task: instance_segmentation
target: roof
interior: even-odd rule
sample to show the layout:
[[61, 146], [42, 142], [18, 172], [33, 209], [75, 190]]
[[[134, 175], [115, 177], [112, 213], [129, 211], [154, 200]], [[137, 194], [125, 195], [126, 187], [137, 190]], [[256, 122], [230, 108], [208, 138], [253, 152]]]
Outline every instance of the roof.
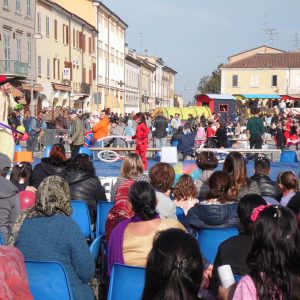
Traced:
[[[206, 95], [208, 97], [212, 99], [222, 99], [235, 100], [235, 97], [231, 96], [233, 95], [227, 94], [203, 94], [201, 95]], [[199, 95], [197, 96], [202, 96], [200, 95]]]
[[281, 97], [279, 95], [275, 94], [240, 94], [235, 96], [241, 96], [246, 99], [281, 99]]
[[222, 66], [222, 68], [271, 68], [269, 69], [276, 68], [300, 68], [300, 52], [287, 52], [285, 53], [272, 53], [256, 54], [244, 59], [239, 60], [235, 62]]
[[242, 52], [229, 56], [228, 59], [232, 58], [232, 57], [240, 55], [248, 52], [262, 48], [267, 48], [272, 49], [277, 51], [286, 52], [283, 50], [279, 49], [265, 45], [262, 45]]

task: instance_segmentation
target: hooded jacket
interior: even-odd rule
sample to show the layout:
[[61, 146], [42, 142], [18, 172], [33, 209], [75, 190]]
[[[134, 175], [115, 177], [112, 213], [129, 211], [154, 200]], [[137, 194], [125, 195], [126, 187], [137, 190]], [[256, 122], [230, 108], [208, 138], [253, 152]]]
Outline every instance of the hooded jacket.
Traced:
[[30, 179], [30, 185], [36, 187], [34, 188], [38, 188], [38, 187], [43, 180], [47, 177], [52, 175], [56, 175], [64, 177], [66, 168], [68, 161], [63, 161], [53, 158], [50, 157], [46, 158], [42, 158], [40, 163], [35, 166], [32, 172]]
[[103, 200], [107, 200], [104, 187], [102, 186], [100, 181], [98, 177], [88, 172], [83, 171], [79, 170], [75, 170], [69, 169], [66, 173], [65, 178], [69, 184], [71, 197], [72, 200], [82, 200], [86, 201], [89, 208], [90, 215], [92, 224], [94, 223], [96, 218], [96, 206], [97, 202]]
[[0, 231], [2, 234], [5, 241], [7, 240], [8, 235], [21, 212], [20, 206], [19, 191], [17, 187], [12, 183], [3, 177], [0, 176], [0, 184], [1, 188], [0, 193]]
[[237, 228], [239, 223], [237, 213], [238, 202], [234, 202], [223, 204], [210, 204], [206, 202], [201, 203], [197, 204], [192, 208], [189, 211], [186, 217], [186, 221], [187, 227], [189, 232], [193, 233], [194, 230], [209, 229], [236, 228]]

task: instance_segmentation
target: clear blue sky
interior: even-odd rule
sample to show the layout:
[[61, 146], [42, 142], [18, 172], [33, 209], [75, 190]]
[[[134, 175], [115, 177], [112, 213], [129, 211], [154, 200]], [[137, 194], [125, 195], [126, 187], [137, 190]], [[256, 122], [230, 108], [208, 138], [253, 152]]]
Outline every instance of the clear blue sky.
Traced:
[[300, 0], [180, 0], [106, 0], [102, 2], [107, 6], [129, 25], [126, 35], [126, 40], [130, 47], [140, 52], [147, 48], [149, 55], [155, 55], [163, 58], [166, 64], [178, 72], [176, 80], [176, 92], [191, 99], [193, 96], [201, 76], [208, 75], [216, 68], [219, 63], [226, 63], [228, 56], [265, 44], [271, 45], [270, 38], [265, 33], [266, 22], [269, 28], [276, 28], [273, 46], [282, 50], [295, 51], [295, 34], [298, 34], [298, 48], [300, 48]]

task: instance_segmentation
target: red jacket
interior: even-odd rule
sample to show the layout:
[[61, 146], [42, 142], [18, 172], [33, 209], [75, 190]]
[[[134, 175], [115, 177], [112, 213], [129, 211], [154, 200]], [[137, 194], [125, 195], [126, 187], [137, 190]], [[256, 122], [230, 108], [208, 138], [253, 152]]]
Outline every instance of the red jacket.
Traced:
[[150, 132], [149, 128], [147, 127], [145, 123], [140, 123], [136, 128], [136, 133], [132, 138], [137, 140], [137, 143], [142, 141], [144, 142], [148, 140], [148, 135]]

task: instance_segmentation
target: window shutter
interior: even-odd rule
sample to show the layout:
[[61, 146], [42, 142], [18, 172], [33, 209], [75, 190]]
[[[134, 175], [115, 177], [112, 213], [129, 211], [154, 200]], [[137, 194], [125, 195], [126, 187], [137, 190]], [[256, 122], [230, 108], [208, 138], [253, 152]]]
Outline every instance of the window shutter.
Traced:
[[86, 68], [83, 68], [82, 71], [82, 82], [85, 83], [86, 83]]
[[83, 42], [82, 40], [83, 44], [83, 47], [82, 48], [84, 53], [86, 49], [86, 36], [87, 35], [83, 34]]
[[54, 37], [56, 41], [57, 39], [57, 20], [54, 20]]
[[76, 38], [75, 33], [75, 29], [73, 29], [73, 45], [74, 49], [76, 45]]
[[89, 54], [91, 54], [92, 50], [92, 39], [93, 38], [89, 37]]
[[53, 61], [53, 78], [56, 79], [56, 58], [54, 58]]
[[69, 45], [69, 26], [66, 26], [66, 44]]
[[93, 71], [91, 70], [89, 70], [89, 84], [92, 84]]
[[93, 63], [93, 79], [95, 82], [96, 78], [96, 70], [97, 72], [96, 67], [96, 63]]

